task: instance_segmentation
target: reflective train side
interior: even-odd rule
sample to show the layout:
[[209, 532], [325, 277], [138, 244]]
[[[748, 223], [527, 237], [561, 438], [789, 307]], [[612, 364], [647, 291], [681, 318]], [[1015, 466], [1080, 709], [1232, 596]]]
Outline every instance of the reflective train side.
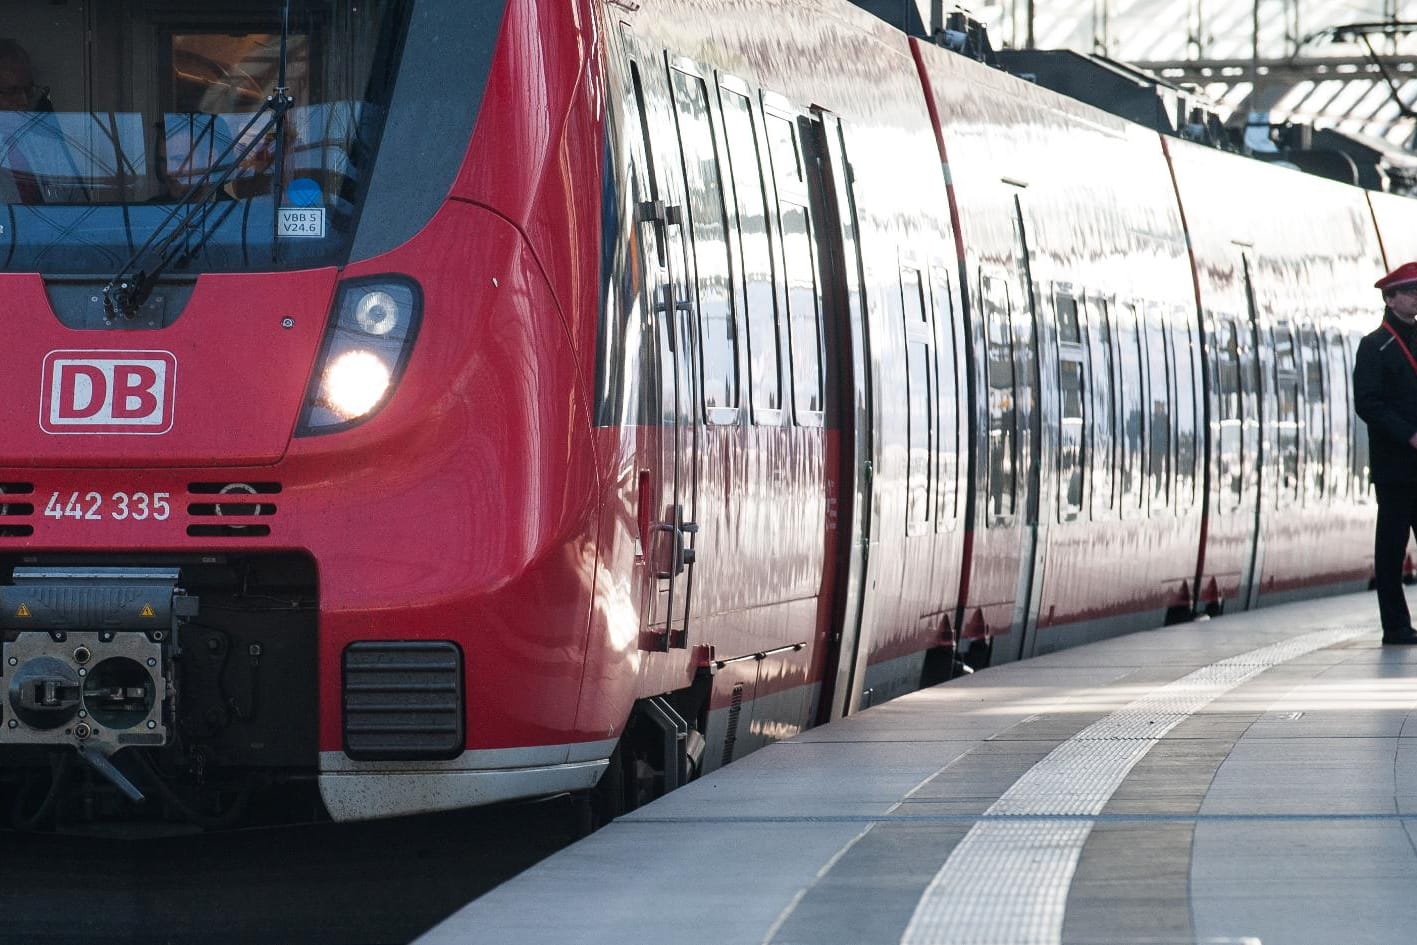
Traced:
[[[1346, 392], [1355, 339], [1376, 316], [1375, 274], [1417, 248], [1412, 204], [1167, 138], [901, 33], [855, 6], [835, 0], [507, 0], [468, 12], [458, 0], [382, 0], [398, 38], [377, 106], [384, 124], [365, 152], [344, 253], [305, 270], [250, 261], [169, 276], [170, 322], [67, 324], [63, 306], [100, 289], [110, 272], [58, 273], [17, 263], [0, 274], [16, 333], [0, 389], [7, 432], [0, 468], [0, 640], [8, 654], [0, 785], [23, 819], [181, 816], [214, 826], [240, 817], [254, 785], [313, 784], [334, 819], [387, 817], [571, 791], [602, 819], [772, 741], [970, 669], [1152, 625], [1364, 585], [1372, 569], [1365, 444]], [[108, 647], [78, 616], [40, 632], [18, 614], [27, 593], [108, 588], [156, 587], [173, 637], [119, 636], [152, 667], [117, 688], [148, 697], [146, 717], [107, 716], [147, 740], [106, 742], [97, 777], [67, 780], [58, 761], [93, 743], [74, 723], [85, 695], [53, 705], [13, 681], [80, 669], [69, 634]], [[85, 351], [119, 362], [157, 351], [182, 383], [160, 436], [56, 435], [41, 426], [47, 363], [97, 364]], [[387, 389], [355, 418], [314, 428], [334, 352], [380, 350], [367, 311], [382, 304], [410, 319]], [[68, 515], [69, 495], [164, 496], [161, 520]], [[128, 31], [177, 30], [163, 4], [135, 3]], [[240, 3], [203, 16], [235, 36], [250, 17]], [[342, 18], [307, 33], [356, 24], [360, 4], [334, 4]], [[68, 212], [12, 205], [13, 221]]]
[[[796, 153], [779, 162], [820, 167], [812, 233], [822, 274], [817, 302], [828, 342], [827, 400], [837, 459], [834, 573], [821, 584], [826, 641], [845, 641], [828, 655], [818, 718], [833, 718], [936, 678], [937, 667], [1021, 658], [1106, 635], [1317, 594], [1365, 588], [1371, 576], [1371, 517], [1364, 433], [1348, 394], [1353, 347], [1380, 307], [1370, 283], [1389, 263], [1380, 234], [1411, 224], [1411, 203], [1169, 138], [891, 30], [835, 5], [793, 4], [782, 29], [770, 34], [750, 13], [715, 17], [707, 4], [608, 6], [607, 56], [631, 61], [622, 87], [629, 114], [641, 109], [684, 169], [713, 157], [726, 181], [755, 159], [729, 122], [751, 92], [763, 126], [794, 116]], [[738, 701], [761, 692], [742, 679], [710, 689], [706, 765], [725, 759], [762, 722]], [[761, 188], [778, 191], [778, 232], [792, 239], [775, 147], [789, 137], [760, 130]], [[736, 310], [745, 402], [757, 397], [752, 305]], [[722, 222], [732, 263], [751, 232], [729, 192]], [[684, 270], [693, 271], [698, 207], [690, 193], [685, 221]], [[909, 50], [929, 117], [924, 128], [900, 53]], [[720, 645], [695, 596], [692, 616], [716, 656]], [[789, 633], [764, 638], [762, 653], [807, 636]], [[718, 557], [702, 533], [695, 545], [698, 562]], [[797, 317], [779, 285], [779, 317]], [[796, 362], [785, 364], [783, 385], [798, 383]], [[940, 180], [923, 163], [938, 158], [944, 172]], [[777, 343], [787, 350], [796, 340], [785, 327]], [[700, 563], [694, 581], [718, 580]], [[941, 561], [954, 573], [932, 584]]]

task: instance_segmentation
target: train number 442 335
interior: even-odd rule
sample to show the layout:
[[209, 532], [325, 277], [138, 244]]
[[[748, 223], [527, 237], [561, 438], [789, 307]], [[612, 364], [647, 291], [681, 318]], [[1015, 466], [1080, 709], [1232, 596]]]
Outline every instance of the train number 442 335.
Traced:
[[51, 494], [43, 512], [45, 516], [59, 520], [67, 518], [83, 521], [122, 520], [142, 521], [149, 519], [159, 521], [168, 519], [171, 512], [168, 492], [116, 492], [106, 496], [98, 492], [72, 492], [66, 497], [56, 491]]

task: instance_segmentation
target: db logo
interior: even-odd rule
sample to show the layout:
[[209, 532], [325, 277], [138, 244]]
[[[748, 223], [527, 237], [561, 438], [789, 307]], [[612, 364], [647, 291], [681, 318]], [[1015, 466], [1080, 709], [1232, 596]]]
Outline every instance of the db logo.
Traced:
[[72, 351], [52, 351], [44, 359], [40, 427], [49, 434], [163, 434], [172, 428], [177, 359], [166, 351]]

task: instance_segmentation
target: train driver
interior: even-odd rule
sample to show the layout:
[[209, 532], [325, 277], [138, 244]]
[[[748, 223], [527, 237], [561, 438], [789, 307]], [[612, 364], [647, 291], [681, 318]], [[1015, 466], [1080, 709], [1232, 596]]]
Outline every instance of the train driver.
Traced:
[[1417, 262], [1407, 262], [1375, 282], [1385, 303], [1382, 324], [1361, 340], [1356, 354], [1353, 381], [1355, 411], [1369, 425], [1370, 473], [1378, 504], [1374, 550], [1374, 565], [1383, 644], [1388, 645], [1413, 645], [1417, 641], [1403, 587], [1403, 568], [1409, 535], [1417, 531]]
[[34, 161], [23, 142], [24, 135], [32, 128], [33, 121], [10, 113], [44, 111], [47, 104], [46, 91], [36, 86], [31, 60], [25, 48], [13, 39], [0, 38], [0, 203], [44, 203], [43, 189], [34, 169]]

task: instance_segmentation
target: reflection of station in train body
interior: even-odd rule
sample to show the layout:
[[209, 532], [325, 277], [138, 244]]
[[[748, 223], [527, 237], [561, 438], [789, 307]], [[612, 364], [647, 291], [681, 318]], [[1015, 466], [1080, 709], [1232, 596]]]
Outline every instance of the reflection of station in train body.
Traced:
[[[8, 324], [0, 454], [0, 794], [24, 826], [161, 817], [220, 827], [298, 797], [337, 820], [385, 817], [572, 792], [602, 821], [779, 739], [962, 673], [1144, 628], [1364, 587], [1372, 572], [1366, 429], [1354, 419], [1348, 379], [1356, 340], [1377, 322], [1376, 276], [1417, 253], [1416, 208], [1386, 152], [1344, 152], [1390, 191], [1333, 181], [1303, 135], [1273, 136], [1262, 154], [1201, 97], [1094, 58], [997, 51], [967, 18], [922, 18], [913, 33], [840, 0], [587, 0], [230, 1], [187, 11], [163, 0], [87, 5], [12, 0], [4, 27], [30, 54], [35, 75], [27, 110], [0, 112], [0, 170], [38, 185], [1, 192], [0, 279]], [[134, 587], [152, 591], [156, 627], [122, 609]], [[1048, 88], [1081, 76], [1089, 103]], [[1103, 107], [1109, 89], [1128, 91], [1122, 116]], [[39, 627], [29, 588], [52, 600]]]

